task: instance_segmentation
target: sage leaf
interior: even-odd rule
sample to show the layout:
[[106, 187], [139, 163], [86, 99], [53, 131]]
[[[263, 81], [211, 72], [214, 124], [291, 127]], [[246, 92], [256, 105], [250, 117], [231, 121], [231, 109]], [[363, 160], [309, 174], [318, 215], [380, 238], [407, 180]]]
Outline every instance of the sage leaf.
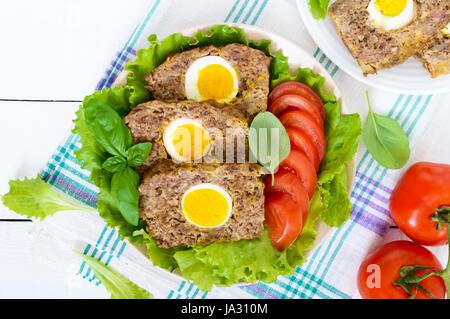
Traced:
[[366, 90], [366, 94], [369, 107], [369, 113], [363, 129], [363, 139], [369, 152], [378, 163], [383, 166], [390, 169], [400, 169], [406, 164], [410, 156], [410, 147], [408, 137], [398, 122], [390, 117], [377, 114], [373, 112], [370, 104], [368, 92]]
[[112, 175], [111, 184], [111, 192], [117, 203], [117, 207], [124, 218], [128, 223], [132, 225], [137, 226], [139, 221], [139, 211], [138, 213], [139, 195], [138, 189], [139, 181], [139, 176], [131, 167], [127, 167], [124, 169], [116, 172]]

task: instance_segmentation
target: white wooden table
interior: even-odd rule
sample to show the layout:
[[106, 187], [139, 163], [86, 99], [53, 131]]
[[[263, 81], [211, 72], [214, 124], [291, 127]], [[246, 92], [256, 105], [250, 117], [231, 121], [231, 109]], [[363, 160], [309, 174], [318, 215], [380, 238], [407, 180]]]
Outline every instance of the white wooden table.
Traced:
[[[0, 195], [8, 191], [8, 180], [24, 176], [33, 176], [40, 171], [69, 129], [80, 100], [92, 92], [115, 54], [127, 39], [149, 4], [144, 0], [64, 0], [18, 1], [0, 1], [0, 59], [1, 63], [0, 92]], [[70, 273], [66, 270], [54, 268], [34, 261], [31, 253], [32, 243], [29, 233], [33, 228], [33, 223], [21, 221], [0, 221], [0, 298], [85, 298], [96, 297], [103, 298], [108, 296], [104, 288], [94, 286], [83, 280], [75, 286], [68, 282]], [[0, 220], [23, 219], [0, 204]]]

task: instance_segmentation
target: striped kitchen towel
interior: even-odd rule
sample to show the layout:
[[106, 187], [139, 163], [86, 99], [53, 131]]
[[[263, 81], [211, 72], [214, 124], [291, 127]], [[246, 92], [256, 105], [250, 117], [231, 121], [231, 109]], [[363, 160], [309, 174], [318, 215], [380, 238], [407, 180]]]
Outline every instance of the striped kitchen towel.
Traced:
[[[56, 260], [78, 265], [73, 271], [73, 276], [80, 276], [96, 285], [100, 284], [89, 267], [72, 256], [70, 252], [74, 247], [114, 267], [141, 286], [149, 290], [158, 298], [349, 298], [358, 297], [355, 281], [357, 269], [366, 254], [384, 241], [403, 238], [399, 231], [390, 227], [393, 223], [388, 210], [389, 196], [402, 170], [398, 171], [387, 170], [379, 165], [361, 144], [357, 156], [357, 171], [351, 198], [353, 209], [350, 220], [330, 235], [324, 243], [315, 249], [308, 262], [297, 268], [293, 277], [282, 276], [273, 284], [260, 283], [223, 288], [215, 288], [210, 292], [202, 292], [195, 286], [179, 277], [152, 266], [148, 259], [137, 249], [121, 239], [116, 230], [108, 228], [98, 216], [89, 213], [56, 216], [40, 226], [36, 247], [47, 260]], [[228, 22], [256, 25], [273, 31], [297, 43], [317, 58], [331, 74], [341, 90], [350, 112], [359, 112], [364, 120], [367, 113], [364, 90], [369, 89], [376, 112], [388, 115], [398, 120], [407, 133], [411, 141], [412, 153], [410, 164], [419, 160], [431, 160], [450, 163], [450, 150], [446, 138], [446, 120], [450, 118], [449, 95], [424, 96], [400, 95], [369, 88], [348, 76], [329, 60], [314, 43], [304, 27], [293, 0], [196, 0], [195, 4], [181, 0], [151, 0], [149, 8], [141, 22], [137, 25], [129, 39], [116, 55], [95, 90], [110, 87], [128, 60], [134, 58], [137, 50], [148, 46], [146, 39], [149, 34], [156, 33], [162, 38], [170, 34], [195, 25]], [[43, 170], [42, 177], [49, 183], [72, 198], [95, 208], [97, 199], [97, 188], [89, 183], [89, 172], [81, 169], [72, 152], [80, 147], [78, 135], [69, 134], [65, 142], [60, 145]], [[442, 259], [446, 258], [444, 249], [433, 249]], [[448, 147], [440, 147], [443, 142]]]

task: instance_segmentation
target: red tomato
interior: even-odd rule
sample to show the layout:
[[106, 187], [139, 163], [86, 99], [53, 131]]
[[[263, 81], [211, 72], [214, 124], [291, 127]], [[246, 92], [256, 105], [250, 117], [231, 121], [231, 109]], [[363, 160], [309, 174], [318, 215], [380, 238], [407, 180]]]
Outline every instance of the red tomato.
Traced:
[[320, 159], [316, 147], [306, 135], [301, 130], [287, 126], [286, 131], [290, 139], [291, 144], [291, 148], [295, 148], [302, 151], [306, 155], [313, 165], [317, 173], [320, 165]]
[[428, 246], [442, 245], [446, 245], [448, 241], [447, 236], [447, 228], [445, 225], [439, 230], [436, 229], [436, 222], [429, 219], [440, 206], [450, 206], [450, 165], [425, 162], [420, 162], [411, 166], [402, 177], [396, 186], [390, 197], [390, 207], [392, 218], [401, 230], [409, 237], [417, 243]]
[[313, 196], [317, 186], [317, 178], [316, 171], [313, 165], [303, 152], [297, 149], [291, 149], [289, 156], [280, 164], [280, 168], [287, 170], [292, 170], [301, 181], [304, 187], [307, 189], [309, 198]]
[[[405, 241], [394, 241], [380, 247], [367, 256], [361, 265], [358, 272], [357, 281], [358, 288], [361, 296], [366, 299], [409, 299], [404, 289], [399, 286], [394, 286], [393, 282], [400, 278], [400, 269], [404, 266], [422, 266], [443, 269], [438, 259], [427, 249], [413, 242]], [[442, 278], [438, 276], [432, 276], [420, 282], [422, 286], [437, 298], [441, 299], [445, 298], [446, 291], [444, 282]], [[421, 291], [417, 291], [416, 299], [431, 299], [428, 295]], [[415, 288], [411, 293], [415, 294]]]
[[293, 81], [289, 81], [281, 84], [275, 87], [270, 94], [268, 100], [269, 105], [275, 100], [281, 96], [288, 94], [292, 94], [296, 95], [301, 96], [308, 99], [312, 102], [315, 103], [321, 115], [322, 121], [326, 120], [325, 119], [325, 110], [323, 106], [322, 100], [320, 98], [311, 88], [304, 84], [299, 82]]
[[318, 108], [316, 104], [305, 98], [301, 96], [297, 95], [287, 94], [288, 95], [283, 95], [274, 100], [269, 106], [268, 110], [277, 116], [288, 110], [298, 110], [303, 111], [307, 113], [313, 117], [315, 121], [323, 127], [324, 123]]
[[288, 111], [282, 114], [279, 118], [282, 124], [286, 127], [291, 127], [296, 128], [306, 134], [315, 145], [321, 162], [325, 154], [326, 150], [326, 143], [323, 128], [318, 124], [315, 121], [309, 114], [298, 110]]
[[280, 251], [282, 251], [289, 247], [296, 239], [301, 232], [303, 227], [303, 212], [300, 204], [294, 200], [289, 195], [281, 193], [277, 193], [266, 198], [265, 203], [265, 219], [273, 248], [274, 247]]

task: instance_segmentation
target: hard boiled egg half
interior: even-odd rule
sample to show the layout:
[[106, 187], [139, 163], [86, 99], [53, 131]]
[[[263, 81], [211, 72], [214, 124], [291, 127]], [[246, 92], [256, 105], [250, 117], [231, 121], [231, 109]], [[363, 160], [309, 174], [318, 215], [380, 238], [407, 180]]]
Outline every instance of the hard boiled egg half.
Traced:
[[415, 13], [415, 7], [414, 0], [371, 0], [369, 4], [367, 9], [369, 14], [369, 19], [372, 24], [376, 27], [383, 28], [388, 31], [399, 28], [405, 26], [411, 22], [414, 17]]
[[198, 101], [215, 100], [220, 103], [230, 103], [236, 96], [239, 90], [238, 75], [235, 69], [230, 65], [228, 61], [218, 56], [207, 56], [198, 59], [192, 63], [185, 75], [185, 90], [187, 99]]
[[208, 153], [211, 145], [211, 140], [207, 131], [199, 121], [186, 118], [181, 118], [171, 122], [165, 129], [163, 137], [163, 142], [167, 152], [173, 160], [181, 162], [188, 162], [202, 158]]
[[189, 222], [201, 228], [215, 228], [224, 225], [230, 217], [232, 209], [232, 200], [229, 194], [221, 187], [214, 184], [206, 183], [202, 183], [194, 186], [188, 189], [182, 197], [181, 206], [182, 213]]

